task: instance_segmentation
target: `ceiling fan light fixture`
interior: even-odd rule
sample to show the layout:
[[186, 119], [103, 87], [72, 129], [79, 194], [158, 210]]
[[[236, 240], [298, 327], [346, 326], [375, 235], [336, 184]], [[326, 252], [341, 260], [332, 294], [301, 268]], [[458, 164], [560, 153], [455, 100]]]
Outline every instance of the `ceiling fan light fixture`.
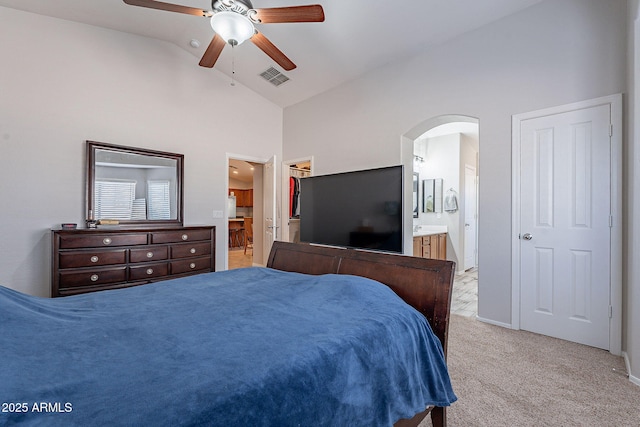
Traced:
[[251, 21], [245, 16], [235, 12], [229, 11], [221, 11], [214, 14], [211, 19], [211, 25], [214, 31], [228, 43], [235, 46], [240, 44], [253, 36], [255, 32], [255, 29]]

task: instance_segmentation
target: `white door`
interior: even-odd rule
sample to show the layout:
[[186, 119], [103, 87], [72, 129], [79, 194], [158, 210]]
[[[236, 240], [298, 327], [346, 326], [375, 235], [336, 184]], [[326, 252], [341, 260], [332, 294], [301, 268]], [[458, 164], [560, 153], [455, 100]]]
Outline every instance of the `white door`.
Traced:
[[465, 165], [464, 196], [464, 267], [464, 271], [476, 267], [477, 263], [476, 259], [477, 249], [477, 218], [476, 214], [477, 210], [477, 197], [476, 174], [476, 168], [469, 165]]
[[277, 239], [277, 231], [278, 225], [276, 195], [276, 171], [275, 166], [276, 158], [275, 154], [268, 162], [264, 164], [263, 175], [263, 211], [265, 236], [264, 243], [264, 254], [265, 260], [268, 258], [273, 241]]
[[609, 350], [611, 239], [611, 145], [610, 141], [611, 105], [605, 104], [521, 121], [520, 142], [520, 229], [516, 231], [520, 236], [520, 328], [530, 331]]

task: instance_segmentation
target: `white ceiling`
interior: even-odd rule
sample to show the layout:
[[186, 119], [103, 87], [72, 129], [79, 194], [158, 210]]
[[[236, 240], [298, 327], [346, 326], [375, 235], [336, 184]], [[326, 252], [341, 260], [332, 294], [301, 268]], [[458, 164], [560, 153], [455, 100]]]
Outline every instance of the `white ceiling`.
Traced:
[[[431, 45], [438, 44], [530, 6], [543, 0], [410, 0], [385, 2], [369, 0], [269, 0], [253, 0], [254, 8], [291, 6], [318, 3], [323, 6], [326, 20], [322, 23], [258, 24], [257, 28], [297, 65], [296, 69], [285, 73], [291, 80], [276, 88], [258, 75], [272, 65], [282, 71], [270, 58], [250, 42], [246, 42], [234, 49], [235, 63], [235, 79], [281, 107], [289, 106], [355, 78], [373, 69], [417, 55]], [[193, 66], [196, 67], [214, 33], [207, 18], [125, 5], [122, 0], [0, 0], [0, 5], [22, 10], [149, 37], [173, 43], [193, 54]], [[232, 49], [227, 45], [214, 68], [231, 77]], [[207, 0], [177, 0], [173, 3], [211, 10], [211, 2]], [[200, 47], [193, 49], [189, 44], [192, 39], [200, 41]]]
[[229, 172], [228, 174], [230, 179], [233, 179], [247, 183], [253, 183], [253, 179], [254, 167], [251, 163], [241, 160], [233, 159], [229, 159]]
[[478, 123], [466, 122], [450, 122], [435, 127], [424, 133], [421, 137], [428, 139], [431, 138], [459, 133], [466, 136], [469, 142], [477, 153], [479, 150], [479, 127]]

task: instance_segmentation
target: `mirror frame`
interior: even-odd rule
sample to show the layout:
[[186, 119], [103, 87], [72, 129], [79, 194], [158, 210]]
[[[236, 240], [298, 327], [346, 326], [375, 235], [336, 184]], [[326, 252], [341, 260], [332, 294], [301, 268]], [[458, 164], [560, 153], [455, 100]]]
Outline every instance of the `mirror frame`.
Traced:
[[86, 140], [86, 209], [85, 216], [88, 221], [94, 219], [90, 213], [94, 211], [95, 166], [96, 150], [101, 149], [145, 156], [159, 157], [171, 159], [176, 161], [176, 178], [177, 180], [176, 209], [177, 219], [150, 220], [120, 220], [118, 224], [126, 225], [149, 226], [147, 227], [172, 225], [183, 226], [183, 204], [184, 155], [180, 154], [140, 148], [123, 146]]
[[412, 185], [413, 197], [413, 218], [419, 218], [419, 207], [420, 203], [419, 202], [420, 199], [419, 194], [420, 194], [419, 189], [419, 172], [413, 172], [413, 181]]

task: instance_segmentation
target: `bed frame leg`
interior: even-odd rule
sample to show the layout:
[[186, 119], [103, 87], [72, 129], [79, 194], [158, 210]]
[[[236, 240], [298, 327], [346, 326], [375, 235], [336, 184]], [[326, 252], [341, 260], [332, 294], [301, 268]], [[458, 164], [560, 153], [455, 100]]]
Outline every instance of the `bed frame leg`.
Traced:
[[431, 418], [433, 427], [446, 427], [446, 408], [444, 407], [435, 407], [431, 412]]
[[428, 418], [426, 418], [429, 414], [431, 417], [431, 426], [436, 427], [446, 427], [446, 408], [442, 407], [429, 407], [424, 411], [416, 415], [410, 419], [401, 419], [394, 423], [394, 427], [417, 427]]

